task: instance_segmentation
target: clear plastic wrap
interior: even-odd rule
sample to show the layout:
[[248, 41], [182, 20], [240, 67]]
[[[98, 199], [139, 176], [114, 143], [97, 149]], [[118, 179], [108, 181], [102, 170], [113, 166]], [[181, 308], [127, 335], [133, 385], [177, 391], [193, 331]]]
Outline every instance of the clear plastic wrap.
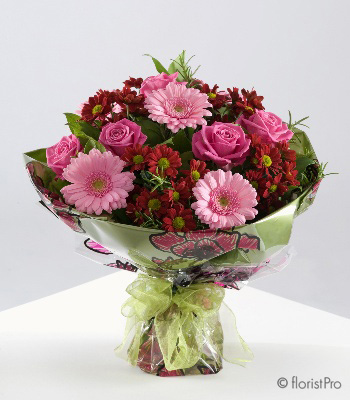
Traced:
[[[50, 172], [46, 164], [35, 159], [33, 152], [25, 155], [26, 168], [44, 206], [77, 233], [78, 252], [104, 265], [139, 273], [138, 277], [126, 290], [131, 296], [121, 310], [128, 319], [123, 343], [117, 349], [117, 353], [125, 356], [131, 364], [139, 366], [143, 371], [161, 376], [217, 373], [222, 367], [222, 359], [242, 365], [252, 360], [252, 353], [237, 332], [234, 315], [223, 303], [224, 288], [240, 289], [248, 281], [280, 270], [288, 263], [293, 252], [288, 246], [294, 218], [308, 208], [312, 203], [319, 185], [317, 181], [307, 188], [292, 202], [257, 222], [223, 231], [207, 230], [178, 233], [161, 231], [117, 223], [104, 216], [98, 217], [84, 214], [65, 204], [60, 196], [46, 188], [45, 179]], [[303, 145], [311, 146], [305, 136]]]

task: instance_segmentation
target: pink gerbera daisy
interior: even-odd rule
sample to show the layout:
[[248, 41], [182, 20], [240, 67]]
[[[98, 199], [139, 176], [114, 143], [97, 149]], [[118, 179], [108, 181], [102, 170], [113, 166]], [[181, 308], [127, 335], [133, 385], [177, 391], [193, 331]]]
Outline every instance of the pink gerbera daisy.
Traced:
[[109, 151], [102, 153], [96, 149], [92, 149], [89, 154], [79, 153], [77, 158], [72, 158], [71, 162], [64, 170], [62, 177], [73, 184], [64, 187], [61, 191], [67, 203], [75, 206], [77, 210], [89, 214], [93, 213], [100, 215], [104, 210], [111, 214], [112, 210], [126, 207], [126, 199], [129, 193], [134, 187], [132, 182], [135, 178], [134, 174], [130, 172], [122, 172], [126, 163]]
[[176, 83], [169, 83], [166, 88], [152, 91], [145, 100], [145, 107], [150, 113], [149, 117], [153, 120], [161, 124], [166, 123], [168, 128], [174, 133], [186, 127], [196, 128], [197, 125], [206, 125], [206, 121], [203, 117], [212, 115], [210, 111], [205, 108], [212, 107], [208, 100], [208, 96], [204, 93], [200, 93], [199, 89], [188, 88], [184, 85], [180, 85]]
[[207, 224], [213, 229], [228, 229], [232, 227], [245, 224], [246, 220], [254, 219], [258, 211], [252, 207], [257, 205], [256, 198], [257, 194], [253, 186], [238, 173], [233, 174], [229, 171], [218, 170], [216, 171], [211, 171], [205, 174], [204, 178], [199, 180], [193, 190], [193, 192], [197, 200], [192, 206], [196, 214], [201, 221]]

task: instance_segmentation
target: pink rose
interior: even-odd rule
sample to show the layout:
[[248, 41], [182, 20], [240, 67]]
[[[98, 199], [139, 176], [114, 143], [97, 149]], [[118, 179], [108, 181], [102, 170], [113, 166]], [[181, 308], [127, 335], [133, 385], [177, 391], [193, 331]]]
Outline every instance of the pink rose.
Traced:
[[285, 140], [290, 140], [293, 135], [293, 131], [289, 130], [287, 124], [282, 121], [278, 116], [270, 112], [266, 112], [262, 110], [257, 110], [254, 114], [246, 118], [242, 115], [235, 123], [239, 124], [251, 134], [256, 134], [262, 138], [263, 142], [268, 143], [273, 143], [279, 142]]
[[107, 150], [109, 150], [114, 154], [120, 156], [124, 155], [125, 148], [134, 146], [138, 144], [144, 144], [147, 138], [147, 136], [142, 133], [140, 126], [133, 122], [125, 118], [115, 123], [108, 123], [103, 127], [100, 135], [99, 142], [103, 144]]
[[221, 167], [229, 167], [243, 164], [249, 152], [250, 141], [240, 126], [229, 123], [224, 123], [216, 122], [210, 126], [203, 126], [201, 130], [196, 132], [193, 136], [192, 143], [192, 149], [195, 157], [201, 160], [211, 160]]
[[[156, 76], [151, 76], [145, 79], [141, 85], [140, 92], [142, 94], [146, 97], [154, 90], [163, 89], [170, 83], [177, 83], [176, 80], [178, 76], [178, 72], [173, 73], [175, 74], [168, 75], [163, 72], [162, 73]], [[186, 82], [177, 82], [180, 84], [185, 84], [186, 86]]]
[[63, 179], [62, 174], [65, 167], [70, 164], [71, 158], [77, 155], [83, 149], [77, 137], [72, 134], [69, 137], [65, 136], [56, 144], [46, 149], [47, 164], [57, 175], [59, 178]]

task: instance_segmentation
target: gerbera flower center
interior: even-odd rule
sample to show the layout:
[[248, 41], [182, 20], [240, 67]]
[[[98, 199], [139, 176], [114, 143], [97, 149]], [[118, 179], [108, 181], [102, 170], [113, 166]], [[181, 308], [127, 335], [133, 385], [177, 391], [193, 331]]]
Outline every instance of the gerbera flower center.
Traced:
[[269, 189], [270, 192], [272, 193], [276, 192], [277, 188], [277, 185], [273, 184]]
[[135, 164], [140, 164], [144, 161], [144, 157], [141, 155], [135, 155], [133, 158], [134, 165]]
[[172, 98], [167, 100], [165, 104], [165, 107], [170, 117], [181, 118], [185, 118], [187, 117], [191, 114], [192, 110], [192, 103], [187, 100], [187, 99], [179, 97], [174, 97]]
[[218, 200], [220, 204], [222, 207], [226, 207], [229, 203], [229, 199], [226, 197], [220, 197], [222, 198], [218, 198], [220, 199]]
[[193, 170], [191, 174], [192, 178], [194, 181], [198, 181], [200, 178], [200, 172], [199, 174], [198, 170]]
[[185, 226], [185, 220], [181, 217], [175, 217], [172, 224], [175, 229], [180, 230]]
[[174, 110], [178, 113], [184, 112], [183, 111], [183, 107], [180, 105], [176, 105], [174, 108]]
[[163, 170], [167, 170], [165, 169], [169, 168], [170, 164], [169, 160], [167, 158], [161, 157], [163, 158], [160, 158], [158, 162], [158, 166]]
[[265, 167], [270, 167], [272, 165], [272, 161], [270, 157], [268, 155], [264, 155], [262, 159], [262, 162]]
[[173, 193], [173, 197], [172, 195], [174, 201], [177, 202], [179, 201], [180, 197], [180, 193], [176, 191], [174, 191]]
[[105, 181], [101, 179], [98, 179], [92, 182], [92, 187], [97, 190], [99, 191], [103, 190], [104, 186], [105, 188], [105, 184], [106, 182]]
[[92, 110], [92, 114], [94, 115], [101, 112], [103, 108], [103, 106], [98, 104], [99, 105], [95, 105]]
[[237, 194], [237, 192], [233, 190], [226, 187], [219, 187], [213, 190], [211, 194], [211, 198], [209, 202], [209, 206], [212, 210], [214, 212], [220, 215], [230, 215], [234, 212], [238, 210], [240, 203]]
[[86, 191], [91, 195], [95, 196], [96, 197], [102, 197], [112, 189], [112, 182], [110, 177], [106, 172], [100, 171], [98, 172], [92, 172], [87, 178], [85, 183], [86, 187]]
[[161, 203], [159, 199], [150, 199], [148, 202], [148, 208], [153, 211], [158, 211], [160, 209], [161, 205]]

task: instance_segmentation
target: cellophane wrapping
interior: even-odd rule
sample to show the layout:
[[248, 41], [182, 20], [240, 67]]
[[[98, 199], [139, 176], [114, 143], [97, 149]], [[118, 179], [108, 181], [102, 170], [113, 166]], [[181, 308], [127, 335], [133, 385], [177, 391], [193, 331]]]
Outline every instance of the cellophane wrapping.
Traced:
[[[126, 289], [131, 298], [122, 306], [122, 313], [127, 319], [123, 343], [115, 349], [118, 354], [125, 357], [133, 365], [138, 365], [143, 371], [160, 376], [168, 376], [217, 373], [222, 367], [222, 359], [241, 365], [253, 360], [252, 352], [237, 332], [234, 315], [223, 302], [225, 288], [239, 289], [250, 280], [281, 270], [290, 260], [292, 252], [288, 245], [294, 218], [303, 212], [312, 204], [320, 182], [316, 180], [289, 204], [256, 222], [226, 230], [203, 230], [180, 233], [169, 232], [122, 224], [111, 221], [107, 216], [93, 216], [82, 213], [64, 203], [61, 197], [49, 189], [46, 184], [47, 176], [52, 173], [45, 163], [35, 160], [35, 151], [24, 155], [27, 170], [43, 206], [77, 233], [77, 249], [79, 253], [109, 267], [122, 269], [138, 273], [138, 278]], [[307, 137], [303, 132], [296, 146], [297, 154], [313, 150]]]

